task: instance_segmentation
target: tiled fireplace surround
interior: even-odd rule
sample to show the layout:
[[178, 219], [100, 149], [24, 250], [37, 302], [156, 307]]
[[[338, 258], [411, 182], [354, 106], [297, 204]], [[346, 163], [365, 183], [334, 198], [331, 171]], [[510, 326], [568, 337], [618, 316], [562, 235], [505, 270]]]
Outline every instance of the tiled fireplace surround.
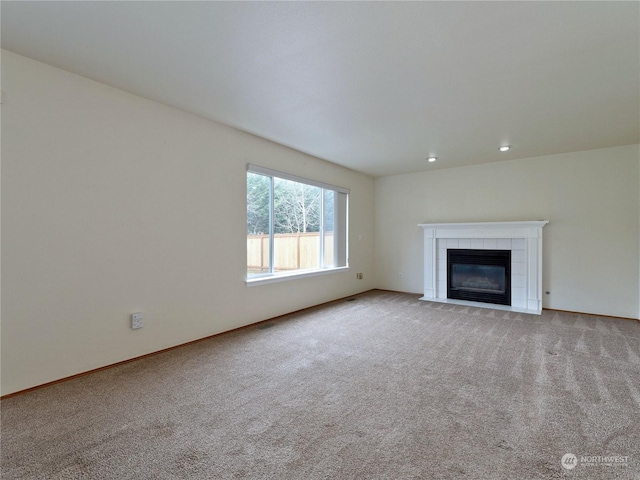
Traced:
[[[523, 221], [519, 222], [444, 223], [436, 224], [420, 224], [424, 231], [424, 296], [421, 300], [458, 304], [536, 314], [540, 314], [542, 310], [542, 229], [549, 221]], [[498, 305], [451, 299], [447, 299], [447, 249], [511, 250], [511, 306]]]

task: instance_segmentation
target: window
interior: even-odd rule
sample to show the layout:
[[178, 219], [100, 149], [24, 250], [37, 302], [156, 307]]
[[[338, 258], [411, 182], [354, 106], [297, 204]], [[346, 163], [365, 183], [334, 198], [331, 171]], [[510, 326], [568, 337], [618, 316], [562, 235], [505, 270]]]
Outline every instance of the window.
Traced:
[[248, 164], [247, 179], [247, 279], [283, 277], [292, 274], [326, 271], [347, 266], [347, 214], [349, 190]]

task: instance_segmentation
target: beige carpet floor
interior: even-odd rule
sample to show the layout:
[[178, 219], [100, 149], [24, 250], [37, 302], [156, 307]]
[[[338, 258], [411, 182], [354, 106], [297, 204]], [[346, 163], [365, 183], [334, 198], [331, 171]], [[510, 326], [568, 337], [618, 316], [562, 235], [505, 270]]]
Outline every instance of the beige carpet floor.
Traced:
[[[417, 295], [372, 291], [120, 366], [1, 401], [2, 479], [556, 479], [640, 479], [640, 323], [635, 321], [547, 311], [538, 316], [418, 301]], [[577, 466], [570, 470], [561, 467], [561, 458], [569, 452], [576, 456]], [[596, 457], [615, 456], [615, 464]]]

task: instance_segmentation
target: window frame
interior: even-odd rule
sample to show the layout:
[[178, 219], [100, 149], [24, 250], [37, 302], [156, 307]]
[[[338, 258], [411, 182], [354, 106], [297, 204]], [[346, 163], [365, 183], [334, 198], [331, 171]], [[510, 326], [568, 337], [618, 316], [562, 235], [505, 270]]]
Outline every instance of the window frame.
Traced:
[[[270, 181], [270, 197], [269, 214], [270, 218], [269, 247], [269, 260], [270, 272], [262, 273], [250, 276], [245, 271], [245, 283], [249, 286], [283, 281], [300, 278], [334, 273], [349, 270], [348, 244], [349, 206], [350, 189], [267, 168], [252, 164], [246, 164], [246, 174], [252, 173], [268, 177]], [[343, 213], [338, 214], [338, 209], [334, 210], [336, 217], [340, 217], [339, 227], [334, 217], [334, 233], [336, 240], [336, 244], [344, 244], [337, 247], [341, 250], [336, 253], [339, 262], [345, 265], [323, 267], [324, 261], [324, 211], [321, 215], [319, 234], [319, 268], [301, 269], [288, 272], [274, 272], [274, 228], [273, 224], [274, 202], [274, 178], [286, 180], [317, 187], [322, 189], [321, 204], [324, 204], [324, 190], [333, 191], [336, 195], [336, 201], [344, 202]], [[344, 194], [342, 198], [336, 194]], [[340, 230], [340, 238], [337, 237]], [[247, 260], [245, 256], [245, 266]]]

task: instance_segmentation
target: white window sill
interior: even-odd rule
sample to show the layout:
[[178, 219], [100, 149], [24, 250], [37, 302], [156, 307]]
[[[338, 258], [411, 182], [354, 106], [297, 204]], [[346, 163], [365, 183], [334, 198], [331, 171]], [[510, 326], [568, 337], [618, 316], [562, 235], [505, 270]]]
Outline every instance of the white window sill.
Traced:
[[247, 286], [254, 286], [285, 281], [321, 275], [343, 272], [351, 270], [348, 266], [342, 267], [297, 271], [290, 273], [280, 273], [263, 276], [258, 276], [246, 279], [245, 282]]

